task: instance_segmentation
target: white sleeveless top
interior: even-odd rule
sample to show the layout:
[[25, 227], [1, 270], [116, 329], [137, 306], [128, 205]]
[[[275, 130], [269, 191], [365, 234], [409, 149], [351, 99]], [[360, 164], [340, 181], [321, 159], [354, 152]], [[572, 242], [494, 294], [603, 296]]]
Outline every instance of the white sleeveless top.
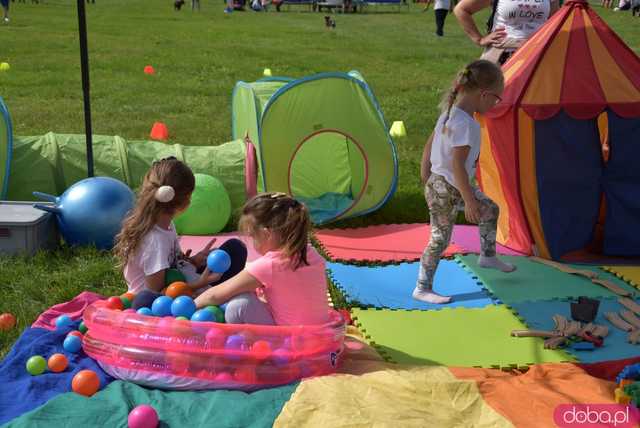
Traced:
[[550, 0], [493, 0], [498, 2], [492, 29], [503, 28], [507, 31], [507, 37], [515, 39], [527, 39], [547, 21], [550, 13]]

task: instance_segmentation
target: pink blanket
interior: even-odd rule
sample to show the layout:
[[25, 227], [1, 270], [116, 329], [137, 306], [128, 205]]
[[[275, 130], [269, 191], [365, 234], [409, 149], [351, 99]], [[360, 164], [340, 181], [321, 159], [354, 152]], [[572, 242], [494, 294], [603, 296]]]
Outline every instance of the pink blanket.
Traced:
[[37, 327], [49, 330], [55, 330], [55, 319], [61, 315], [67, 315], [75, 321], [77, 320], [81, 320], [85, 308], [94, 302], [106, 298], [96, 293], [84, 291], [70, 301], [55, 305], [43, 312], [32, 325], [32, 327]]

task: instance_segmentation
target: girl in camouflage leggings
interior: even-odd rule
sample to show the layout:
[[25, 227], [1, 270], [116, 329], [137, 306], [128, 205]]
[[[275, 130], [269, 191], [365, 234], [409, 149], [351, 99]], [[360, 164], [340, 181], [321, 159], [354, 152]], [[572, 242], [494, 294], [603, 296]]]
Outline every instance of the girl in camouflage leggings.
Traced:
[[480, 150], [480, 126], [473, 118], [474, 113], [485, 113], [501, 100], [500, 96], [504, 88], [503, 76], [499, 67], [488, 61], [478, 59], [459, 72], [450, 90], [442, 104], [442, 112], [435, 129], [425, 146], [421, 166], [421, 176], [431, 220], [431, 238], [422, 256], [420, 269], [416, 287], [413, 293], [413, 298], [429, 303], [448, 303], [452, 298], [433, 292], [433, 281], [440, 258], [449, 244], [458, 210], [463, 205], [468, 222], [479, 224], [481, 244], [480, 266], [509, 272], [516, 270], [514, 266], [496, 258], [496, 232], [499, 207], [471, 183]]

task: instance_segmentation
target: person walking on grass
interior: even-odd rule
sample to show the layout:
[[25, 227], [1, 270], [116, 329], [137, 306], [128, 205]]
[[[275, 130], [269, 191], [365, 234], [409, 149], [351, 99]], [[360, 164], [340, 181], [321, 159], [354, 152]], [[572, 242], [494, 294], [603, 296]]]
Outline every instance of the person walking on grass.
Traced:
[[516, 269], [513, 265], [502, 261], [496, 257], [496, 236], [499, 207], [471, 182], [480, 151], [480, 127], [473, 117], [476, 113], [485, 113], [497, 104], [504, 89], [504, 79], [500, 68], [488, 60], [476, 60], [460, 71], [441, 105], [442, 111], [434, 131], [425, 145], [421, 165], [421, 177], [430, 214], [431, 232], [430, 240], [422, 256], [416, 287], [413, 293], [413, 298], [427, 303], [438, 304], [450, 303], [451, 297], [438, 294], [433, 289], [433, 282], [440, 259], [449, 244], [460, 205], [464, 205], [465, 216], [469, 222], [479, 224], [481, 251], [479, 262], [480, 267], [496, 269], [510, 273]]

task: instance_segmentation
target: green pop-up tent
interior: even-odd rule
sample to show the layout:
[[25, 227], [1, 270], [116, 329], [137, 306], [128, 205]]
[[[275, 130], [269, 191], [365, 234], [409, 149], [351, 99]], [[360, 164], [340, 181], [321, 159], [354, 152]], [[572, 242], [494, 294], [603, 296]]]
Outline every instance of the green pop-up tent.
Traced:
[[358, 72], [346, 73], [324, 73], [299, 79], [277, 77], [262, 79], [251, 83], [237, 82], [232, 97], [232, 122], [233, 138], [249, 137], [256, 148], [258, 170], [258, 188], [262, 191], [279, 191], [288, 193], [307, 204], [315, 223], [324, 223], [334, 220], [362, 215], [380, 208], [394, 193], [397, 181], [398, 168], [396, 152], [378, 103], [370, 88]]

